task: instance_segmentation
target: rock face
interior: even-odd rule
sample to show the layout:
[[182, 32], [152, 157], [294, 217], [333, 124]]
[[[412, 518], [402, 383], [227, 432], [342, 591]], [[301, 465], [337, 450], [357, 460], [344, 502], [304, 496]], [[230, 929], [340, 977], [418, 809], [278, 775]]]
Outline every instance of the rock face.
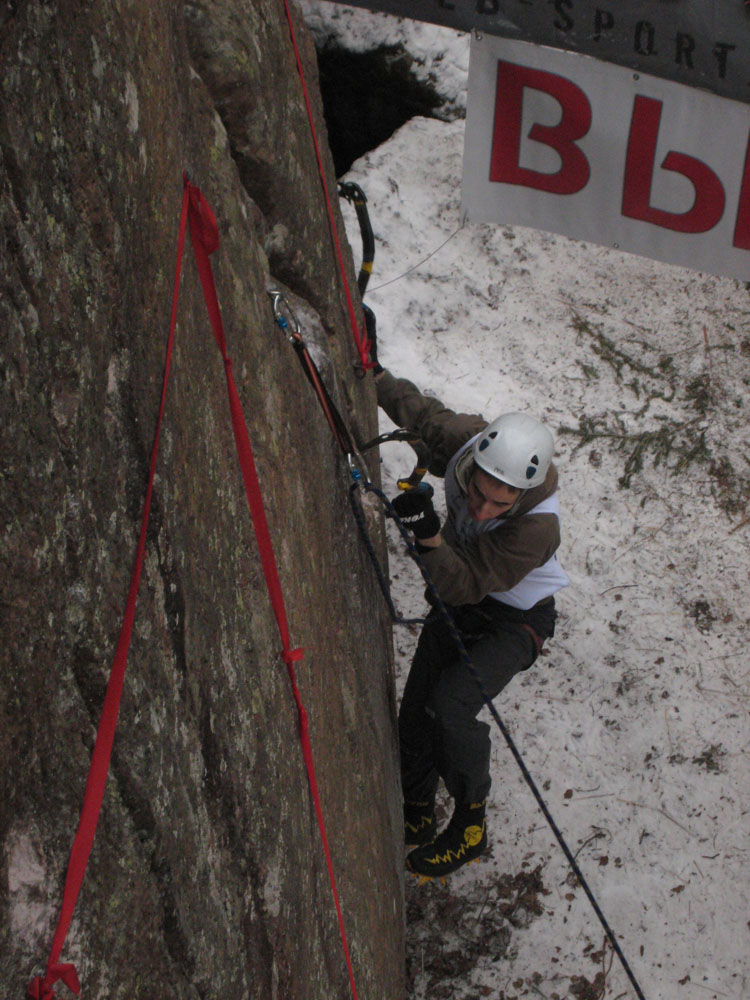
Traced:
[[[389, 623], [348, 506], [347, 470], [291, 348], [272, 319], [266, 288], [281, 285], [298, 311], [346, 420], [360, 443], [377, 432], [372, 384], [354, 376], [356, 358], [282, 0], [96, 4], [71, 0], [20, 0], [0, 10], [0, 459], [2, 466], [0, 716], [0, 995], [21, 998], [31, 977], [44, 973], [110, 666], [125, 607], [160, 393], [173, 283], [183, 170], [187, 168], [217, 214], [223, 243], [212, 259], [229, 343], [277, 555], [294, 644], [306, 649], [296, 673], [307, 709], [323, 807], [359, 996], [392, 1000], [403, 995], [402, 866]], [[145, 563], [113, 757], [97, 837], [62, 959], [76, 964], [86, 998], [343, 998], [351, 995], [326, 868], [298, 739], [297, 718], [237, 465], [221, 360], [214, 344], [188, 242], [174, 355]], [[293, 10], [332, 193], [336, 185], [326, 145], [312, 44]]]

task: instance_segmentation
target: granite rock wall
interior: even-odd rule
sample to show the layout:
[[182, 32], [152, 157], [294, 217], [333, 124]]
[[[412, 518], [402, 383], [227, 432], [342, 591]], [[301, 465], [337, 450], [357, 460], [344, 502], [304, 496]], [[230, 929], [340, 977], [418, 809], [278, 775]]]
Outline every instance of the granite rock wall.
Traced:
[[[266, 289], [280, 286], [296, 308], [353, 435], [361, 442], [377, 433], [372, 380], [356, 378], [356, 356], [282, 0], [150, 3], [18, 0], [0, 8], [0, 617], [0, 942], [1, 996], [21, 998], [31, 977], [44, 973], [108, 675], [127, 597], [159, 401], [174, 275], [183, 170], [188, 169], [216, 213], [223, 241], [212, 259], [234, 370], [256, 459], [294, 643], [306, 649], [296, 672], [307, 709], [323, 806], [360, 997], [394, 1000], [403, 995], [402, 861], [389, 623], [349, 509], [347, 470], [291, 348], [273, 321]], [[341, 998], [351, 996], [327, 874], [298, 739], [297, 718], [238, 469], [221, 362], [209, 326], [188, 241], [181, 287], [176, 341], [142, 582], [110, 774], [96, 840], [62, 960], [76, 963], [86, 998]], [[354, 296], [355, 273], [340, 222], [311, 41], [292, 7]]]

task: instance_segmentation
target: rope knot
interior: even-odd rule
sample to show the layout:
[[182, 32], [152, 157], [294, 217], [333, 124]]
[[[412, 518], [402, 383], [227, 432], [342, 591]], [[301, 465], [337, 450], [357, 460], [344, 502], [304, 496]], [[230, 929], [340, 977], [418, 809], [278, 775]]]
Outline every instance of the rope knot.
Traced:
[[52, 987], [61, 980], [74, 994], [79, 995], [82, 988], [74, 965], [69, 963], [54, 965], [48, 969], [44, 977], [35, 977], [28, 986], [26, 996], [27, 1000], [55, 1000], [55, 994]]
[[27, 988], [26, 996], [27, 1000], [54, 1000], [54, 994], [51, 988], [42, 977], [35, 977], [31, 982]]
[[300, 647], [300, 648], [282, 650], [282, 657], [287, 666], [291, 666], [293, 663], [301, 661], [304, 657], [304, 649]]

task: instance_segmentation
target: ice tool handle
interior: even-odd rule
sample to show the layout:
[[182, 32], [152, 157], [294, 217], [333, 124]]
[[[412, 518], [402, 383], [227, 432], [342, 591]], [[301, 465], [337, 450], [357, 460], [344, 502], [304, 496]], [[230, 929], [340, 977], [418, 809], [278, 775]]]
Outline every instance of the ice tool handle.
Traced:
[[382, 434], [367, 443], [361, 450], [365, 452], [374, 447], [393, 441], [399, 441], [409, 444], [414, 450], [416, 454], [416, 465], [408, 477], [397, 479], [397, 485], [400, 490], [406, 492], [420, 488], [427, 489], [426, 485], [421, 482], [427, 472], [432, 459], [431, 450], [427, 445], [418, 435], [402, 428]]

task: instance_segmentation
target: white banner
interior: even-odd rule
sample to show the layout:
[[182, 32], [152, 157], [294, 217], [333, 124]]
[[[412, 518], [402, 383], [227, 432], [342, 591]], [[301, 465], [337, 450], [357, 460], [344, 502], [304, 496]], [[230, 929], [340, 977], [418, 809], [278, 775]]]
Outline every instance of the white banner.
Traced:
[[337, 0], [345, 3], [470, 31], [569, 50], [713, 92], [739, 101], [750, 102], [750, 6], [741, 0], [589, 0]]
[[708, 272], [750, 281], [750, 106], [573, 53], [486, 35], [472, 39], [462, 190], [462, 214], [467, 221], [517, 224], [554, 232]]

